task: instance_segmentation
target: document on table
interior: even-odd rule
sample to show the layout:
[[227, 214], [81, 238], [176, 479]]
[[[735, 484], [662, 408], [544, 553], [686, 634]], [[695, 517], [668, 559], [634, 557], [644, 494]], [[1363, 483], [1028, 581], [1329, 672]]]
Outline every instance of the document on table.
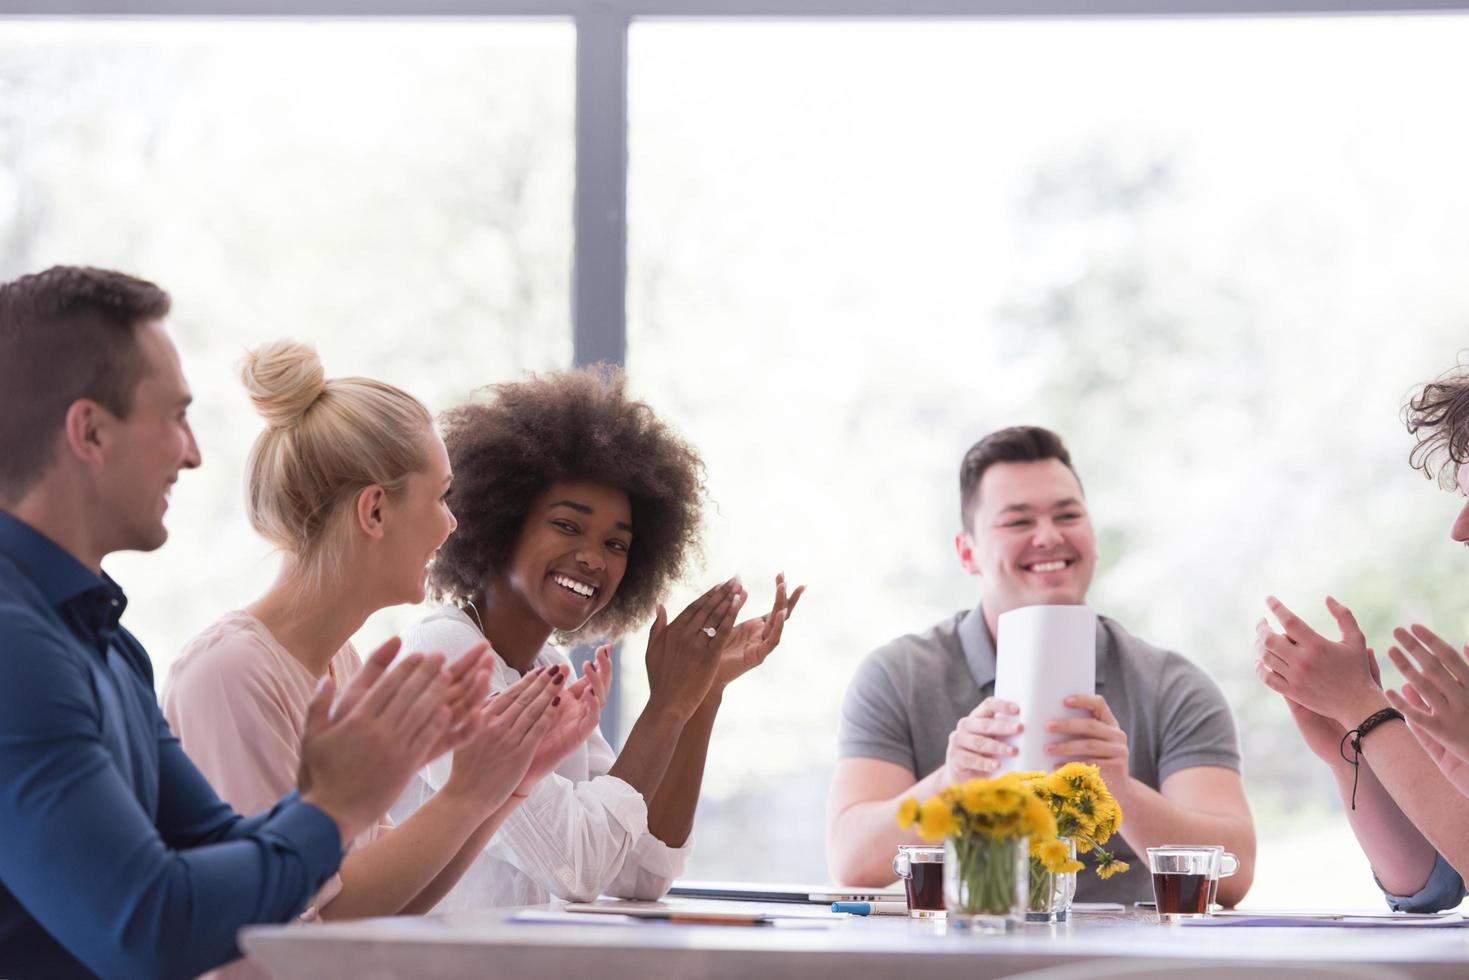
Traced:
[[1086, 717], [1089, 712], [1063, 706], [1066, 696], [1095, 693], [1096, 612], [1084, 605], [1044, 605], [1019, 608], [1000, 614], [997, 625], [995, 697], [1018, 704], [1024, 729], [1019, 735], [1003, 739], [1018, 748], [1018, 755], [1001, 760], [1000, 771], [1050, 771], [1065, 760], [1046, 754], [1047, 744], [1072, 737], [1046, 732], [1045, 723], [1062, 717]]
[[1469, 926], [1469, 918], [1457, 911], [1434, 913], [1408, 913], [1392, 912], [1378, 913], [1336, 912], [1320, 910], [1243, 911], [1226, 910], [1204, 918], [1182, 920], [1182, 925], [1193, 927], [1292, 927], [1377, 928], [1455, 928]]

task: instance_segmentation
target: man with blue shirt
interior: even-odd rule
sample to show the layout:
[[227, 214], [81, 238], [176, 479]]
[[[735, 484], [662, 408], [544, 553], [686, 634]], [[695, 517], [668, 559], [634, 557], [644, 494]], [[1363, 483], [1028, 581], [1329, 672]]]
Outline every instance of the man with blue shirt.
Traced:
[[180, 471], [201, 464], [186, 412], [191, 397], [175, 349], [163, 327], [169, 296], [152, 284], [111, 271], [60, 267], [0, 285], [0, 829], [0, 977], [189, 977], [237, 958], [236, 932], [249, 923], [284, 922], [297, 915], [340, 864], [343, 844], [383, 814], [450, 727], [449, 679], [438, 657], [409, 657], [387, 674], [397, 644], [380, 649], [333, 707], [331, 682], [324, 683], [308, 714], [299, 789], [265, 813], [245, 819], [220, 802], [171, 735], [155, 701], [151, 664], [142, 646], [119, 623], [128, 601], [120, 587], [100, 569], [104, 556], [119, 550], [152, 550], [163, 544], [169, 492]]

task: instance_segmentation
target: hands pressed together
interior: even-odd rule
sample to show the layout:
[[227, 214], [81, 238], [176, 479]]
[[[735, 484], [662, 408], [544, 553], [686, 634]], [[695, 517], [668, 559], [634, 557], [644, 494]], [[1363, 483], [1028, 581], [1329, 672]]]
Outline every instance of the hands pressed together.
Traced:
[[559, 664], [531, 671], [504, 692], [489, 695], [491, 652], [487, 643], [478, 645], [446, 668], [443, 655], [412, 653], [393, 665], [401, 644], [395, 637], [378, 648], [337, 698], [333, 680], [324, 679], [308, 709], [298, 784], [304, 799], [318, 806], [338, 823], [343, 839], [350, 839], [381, 818], [421, 766], [452, 751], [453, 767], [445, 792], [470, 800], [488, 815], [513, 795], [522, 796], [588, 737], [599, 721], [611, 678], [610, 646], [599, 648], [580, 679], [566, 686], [571, 669]]
[[646, 655], [651, 707], [668, 712], [685, 722], [707, 701], [720, 698], [726, 685], [764, 662], [780, 641], [785, 624], [805, 590], [803, 585], [788, 595], [784, 575], [777, 576], [775, 600], [769, 612], [736, 624], [735, 619], [749, 596], [737, 576], [712, 588], [669, 623], [664, 607], [659, 604], [649, 639]]
[[[504, 691], [488, 696], [492, 652], [482, 643], [447, 667], [441, 654], [412, 653], [395, 663], [401, 644], [395, 637], [376, 649], [338, 697], [333, 680], [324, 679], [308, 709], [298, 782], [303, 799], [318, 806], [338, 823], [344, 840], [352, 838], [380, 819], [422, 765], [452, 751], [453, 768], [443, 791], [471, 801], [488, 815], [512, 797], [523, 797], [593, 733], [605, 705], [612, 678], [611, 646], [600, 646], [577, 680], [569, 684], [570, 667], [557, 664], [532, 671]], [[646, 652], [651, 702], [685, 722], [706, 700], [718, 698], [727, 684], [763, 663], [780, 641], [785, 623], [805, 590], [803, 586], [788, 594], [783, 574], [777, 577], [775, 602], [769, 612], [736, 624], [747, 594], [736, 577], [710, 589], [670, 623], [659, 605]]]
[[1342, 639], [1332, 642], [1315, 631], [1273, 596], [1266, 601], [1285, 632], [1276, 633], [1263, 618], [1256, 626], [1256, 673], [1266, 685], [1284, 697], [1300, 732], [1312, 751], [1332, 766], [1346, 764], [1341, 751], [1346, 734], [1375, 712], [1389, 705], [1402, 713], [1410, 731], [1436, 765], [1459, 790], [1469, 796], [1469, 646], [1460, 653], [1422, 624], [1396, 630], [1388, 656], [1407, 679], [1401, 691], [1383, 689], [1378, 663], [1350, 609], [1329, 596], [1325, 605], [1338, 624]]
[[[337, 699], [334, 680], [325, 677], [308, 707], [302, 742], [298, 784], [302, 799], [319, 807], [337, 823], [343, 841], [351, 839], [376, 822], [391, 806], [415, 772], [441, 750], [473, 735], [466, 723], [455, 724], [456, 709], [449, 701], [454, 680], [441, 655], [410, 654], [389, 670], [401, 644], [396, 637], [379, 646]], [[478, 689], [482, 698], [488, 680], [472, 676], [464, 695]]]

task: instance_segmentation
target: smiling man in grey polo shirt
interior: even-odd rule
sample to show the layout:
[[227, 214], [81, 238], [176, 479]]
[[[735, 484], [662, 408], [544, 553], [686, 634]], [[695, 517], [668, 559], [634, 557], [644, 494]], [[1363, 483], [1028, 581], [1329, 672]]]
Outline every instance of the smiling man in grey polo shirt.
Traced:
[[1239, 857], [1240, 872], [1220, 883], [1219, 901], [1230, 906], [1242, 899], [1252, 880], [1256, 837], [1239, 774], [1239, 751], [1233, 719], [1220, 690], [1206, 674], [1180, 655], [1152, 647], [1107, 618], [1098, 616], [1095, 694], [1080, 692], [1067, 703], [1090, 711], [1090, 718], [1021, 719], [1015, 705], [994, 698], [996, 620], [1004, 611], [1034, 604], [1084, 604], [1096, 562], [1097, 544], [1079, 481], [1060, 437], [1040, 427], [1015, 427], [990, 434], [967, 452], [960, 473], [963, 530], [955, 537], [961, 566], [980, 581], [980, 605], [946, 619], [924, 633], [900, 637], [868, 655], [852, 680], [843, 707], [837, 764], [828, 804], [827, 851], [831, 874], [842, 883], [871, 887], [892, 881], [890, 862], [898, 845], [918, 840], [894, 821], [899, 799], [909, 795], [927, 798], [949, 783], [992, 774], [1015, 749], [1001, 740], [1030, 724], [1071, 736], [1051, 748], [1056, 757], [1078, 758], [1097, 765], [1125, 813], [1116, 850], [1133, 868], [1105, 882], [1087, 871], [1079, 877], [1078, 901], [1132, 901], [1152, 898], [1144, 848], [1167, 843], [1218, 843]]

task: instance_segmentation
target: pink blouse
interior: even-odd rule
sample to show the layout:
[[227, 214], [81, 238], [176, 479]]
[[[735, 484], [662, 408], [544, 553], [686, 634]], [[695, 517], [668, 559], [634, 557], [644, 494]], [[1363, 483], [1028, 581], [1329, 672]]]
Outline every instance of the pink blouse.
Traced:
[[[261, 621], [243, 610], [227, 614], [191, 640], [172, 667], [162, 697], [164, 715], [183, 748], [222, 799], [243, 815], [265, 810], [297, 787], [301, 741], [307, 709], [319, 681], [277, 641]], [[328, 669], [340, 690], [361, 667], [361, 659], [349, 642], [333, 657]], [[311, 921], [341, 890], [340, 875], [334, 875], [312, 900], [299, 921]], [[378, 825], [347, 843], [346, 853], [364, 846], [394, 826], [385, 815]]]

